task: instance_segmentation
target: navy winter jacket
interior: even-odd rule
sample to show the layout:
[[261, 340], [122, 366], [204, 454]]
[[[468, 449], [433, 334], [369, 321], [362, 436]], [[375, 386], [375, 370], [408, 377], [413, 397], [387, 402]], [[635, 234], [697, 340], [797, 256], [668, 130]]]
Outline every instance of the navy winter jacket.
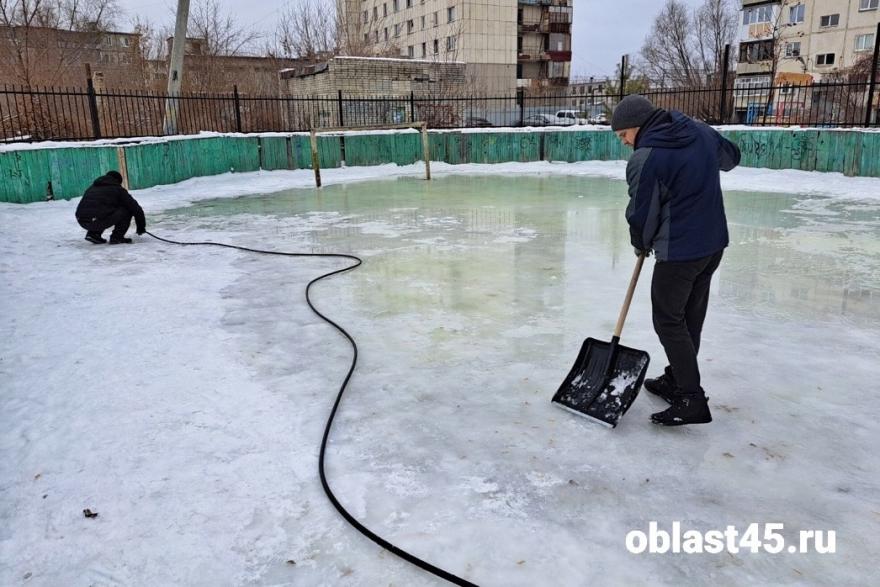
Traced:
[[713, 254], [727, 247], [729, 239], [720, 183], [720, 170], [729, 171], [739, 164], [741, 154], [738, 147], [707, 125], [674, 111], [657, 110], [640, 129], [635, 141], [635, 150], [627, 166], [630, 201], [626, 211], [626, 218], [629, 224], [632, 245], [639, 250], [653, 249], [657, 261], [690, 261]]

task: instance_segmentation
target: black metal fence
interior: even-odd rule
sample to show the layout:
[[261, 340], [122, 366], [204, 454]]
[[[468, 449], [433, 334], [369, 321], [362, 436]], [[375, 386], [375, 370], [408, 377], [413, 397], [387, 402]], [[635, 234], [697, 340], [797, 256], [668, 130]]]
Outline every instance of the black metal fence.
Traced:
[[[178, 101], [177, 134], [193, 134], [202, 131], [234, 132], [301, 131], [323, 127], [380, 125], [425, 120], [431, 128], [482, 127], [562, 126], [607, 123], [620, 94], [573, 94], [573, 87], [558, 95], [531, 95], [521, 91], [511, 95], [496, 97], [459, 97], [418, 95], [379, 97], [332, 96], [312, 97], [276, 97], [243, 95], [236, 90], [225, 94], [203, 94], [185, 93], [174, 99]], [[839, 127], [880, 126], [880, 98], [873, 84], [866, 81], [803, 84], [799, 85], [743, 85], [739, 82], [702, 89], [654, 89], [642, 92], [658, 106], [679, 111], [713, 124], [729, 124]], [[0, 141], [71, 140], [166, 135], [164, 119], [169, 96], [159, 92], [137, 91], [96, 91], [89, 83], [86, 89], [30, 88], [3, 85], [0, 91]]]

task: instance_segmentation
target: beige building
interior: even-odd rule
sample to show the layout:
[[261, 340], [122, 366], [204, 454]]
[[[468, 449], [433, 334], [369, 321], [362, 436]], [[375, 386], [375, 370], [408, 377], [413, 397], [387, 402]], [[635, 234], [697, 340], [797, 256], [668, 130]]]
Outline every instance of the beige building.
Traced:
[[514, 0], [338, 0], [346, 18], [350, 46], [360, 45], [369, 54], [442, 62], [462, 62], [466, 64], [467, 91], [471, 94], [511, 95], [518, 87], [535, 87], [552, 83], [564, 85], [570, 73], [571, 49], [570, 31], [572, 10], [570, 0], [530, 0], [526, 2]]
[[569, 84], [571, 57], [571, 32], [573, 9], [570, 0], [521, 0], [518, 5], [517, 76], [517, 86], [532, 90], [563, 88]]
[[571, 98], [571, 106], [592, 119], [599, 119], [612, 111], [617, 101], [617, 96], [610, 94], [614, 81], [607, 79], [590, 77], [585, 79], [571, 79], [568, 85], [568, 94]]
[[735, 97], [735, 109], [740, 112], [768, 97], [767, 87], [772, 79], [773, 85], [803, 85], [828, 79], [853, 66], [861, 59], [870, 59], [874, 47], [877, 25], [880, 20], [880, 0], [742, 0], [741, 23]]
[[[236, 85], [241, 94], [256, 96], [276, 96], [278, 92], [278, 70], [292, 68], [302, 64], [299, 60], [269, 56], [227, 55], [215, 55], [210, 53], [205, 38], [186, 38], [183, 72], [184, 72], [182, 92], [211, 92], [224, 93], [231, 92]], [[166, 41], [165, 58], [149, 61], [149, 86], [156, 91], [164, 92], [167, 87], [168, 65], [167, 57], [172, 53], [173, 37], [169, 37]]]
[[426, 120], [433, 126], [452, 126], [464, 123], [467, 113], [457, 106], [466, 107], [466, 101], [448, 103], [436, 103], [428, 98], [448, 95], [451, 89], [461, 88], [466, 85], [465, 63], [413, 59], [337, 56], [323, 63], [286, 69], [280, 72], [281, 96], [294, 99], [287, 102], [285, 114], [288, 127], [294, 126], [298, 128], [379, 125], [403, 123], [414, 119], [412, 109], [416, 109], [416, 120]]
[[101, 80], [106, 88], [121, 88], [142, 87], [142, 81], [137, 73], [143, 65], [140, 49], [140, 34], [111, 31], [72, 31], [52, 28], [34, 27], [2, 27], [0, 29], [0, 76], [4, 83], [37, 86], [72, 87], [84, 87], [90, 74]]

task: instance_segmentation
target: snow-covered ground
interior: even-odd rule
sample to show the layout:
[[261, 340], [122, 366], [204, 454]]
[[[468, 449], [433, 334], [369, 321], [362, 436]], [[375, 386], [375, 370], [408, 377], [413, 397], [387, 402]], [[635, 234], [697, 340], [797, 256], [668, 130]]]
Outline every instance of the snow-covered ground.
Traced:
[[[686, 429], [657, 429], [647, 419], [663, 405], [643, 392], [617, 430], [598, 428], [549, 404], [585, 336], [609, 338], [633, 263], [623, 218], [625, 163], [432, 165], [436, 181], [421, 182], [422, 165], [326, 170], [320, 193], [306, 170], [230, 174], [135, 192], [155, 233], [180, 240], [214, 240], [276, 250], [357, 253], [365, 266], [315, 288], [317, 306], [350, 330], [361, 348], [360, 364], [340, 410], [328, 454], [328, 477], [342, 503], [370, 528], [418, 556], [481, 585], [787, 584], [792, 585], [867, 585], [880, 555], [880, 409], [874, 387], [880, 375], [880, 180], [829, 174], [740, 169], [724, 177], [732, 242], [718, 275], [704, 335], [702, 365], [715, 423]], [[317, 454], [323, 427], [351, 354], [344, 340], [310, 312], [301, 296], [306, 282], [339, 262], [268, 257], [208, 248], [179, 247], [136, 236], [134, 246], [91, 246], [73, 220], [76, 201], [0, 206], [0, 284], [0, 585], [435, 585], [441, 582], [385, 552], [347, 526], [324, 497], [317, 476]], [[790, 542], [798, 530], [836, 530], [836, 554], [628, 554], [623, 540], [630, 530], [647, 530], [649, 521], [704, 530], [780, 521]], [[665, 364], [651, 326], [647, 274], [640, 284], [622, 340], [651, 354], [653, 375]]]

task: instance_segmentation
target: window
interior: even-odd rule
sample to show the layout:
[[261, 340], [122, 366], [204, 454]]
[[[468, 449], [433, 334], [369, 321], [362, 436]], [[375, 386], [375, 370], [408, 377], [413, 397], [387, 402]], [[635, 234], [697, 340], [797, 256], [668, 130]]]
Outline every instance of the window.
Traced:
[[387, 3], [383, 3], [383, 17], [387, 17], [388, 14]]
[[447, 18], [448, 18], [447, 22], [449, 23], [454, 22], [456, 17], [455, 6], [452, 6], [447, 8]]
[[120, 37], [120, 46], [125, 47], [129, 47], [130, 45], [130, 39], [127, 37]]
[[751, 63], [770, 60], [773, 56], [773, 40], [766, 40], [740, 44], [740, 49], [739, 62]]
[[395, 38], [399, 37], [400, 33], [400, 29], [401, 25], [398, 23], [396, 24], [394, 24], [394, 36]]
[[446, 48], [447, 52], [455, 51], [456, 47], [456, 37], [452, 36], [446, 38]]
[[393, 0], [393, 10], [394, 12], [398, 12], [399, 10], [399, 0]]
[[739, 97], [748, 96], [754, 96], [767, 95], [769, 91], [770, 81], [769, 76], [752, 76], [750, 77], [739, 77], [734, 81], [735, 96]]
[[374, 30], [374, 43], [378, 43], [379, 41], [379, 33], [378, 28], [375, 32]]
[[421, 45], [421, 57], [424, 58], [427, 56], [427, 44], [423, 42]]
[[422, 15], [420, 20], [421, 26], [421, 30], [424, 30], [426, 27], [426, 16]]
[[855, 44], [854, 51], [859, 52], [864, 51], [868, 51], [873, 49], [875, 42], [874, 38], [875, 36], [873, 32], [869, 34], [857, 35], [855, 38]]
[[838, 26], [839, 22], [839, 14], [833, 14], [820, 17], [820, 27], [834, 27]]
[[818, 54], [816, 60], [816, 64], [820, 66], [825, 66], [834, 65], [835, 61], [835, 53], [827, 53], [825, 54]]
[[407, 8], [411, 8], [413, 4], [412, 1], [413, 0], [406, 0], [406, 6]]
[[433, 14], [432, 21], [432, 25], [433, 27], [437, 27], [438, 25], [438, 12], [434, 12]]
[[860, 0], [859, 10], [861, 11], [870, 10], [874, 10], [878, 9], [878, 5], [880, 5], [880, 0]]
[[365, 10], [363, 12], [363, 23], [367, 23], [369, 19], [368, 12], [369, 11]]
[[766, 5], [745, 9], [743, 11], [743, 24], [748, 25], [760, 23], [770, 23], [773, 17], [773, 5]]
[[411, 19], [407, 21], [407, 34], [412, 34], [414, 31], [414, 21]]
[[435, 55], [439, 54], [439, 40], [434, 38], [433, 43], [433, 54]]
[[791, 42], [786, 43], [785, 48], [785, 57], [791, 58], [795, 58], [800, 56], [801, 48], [801, 41]]
[[374, 6], [373, 9], [373, 19], [374, 21], [378, 19], [378, 7]]
[[793, 6], [789, 8], [789, 22], [794, 24], [803, 22], [805, 17], [805, 4], [798, 4], [800, 5]]
[[364, 41], [365, 43], [369, 43], [369, 33], [364, 33]]
[[388, 27], [385, 27], [384, 30], [384, 40], [387, 42], [389, 39], [389, 31]]
[[407, 51], [408, 57], [413, 58], [414, 56], [414, 47], [413, 45], [409, 45]]

